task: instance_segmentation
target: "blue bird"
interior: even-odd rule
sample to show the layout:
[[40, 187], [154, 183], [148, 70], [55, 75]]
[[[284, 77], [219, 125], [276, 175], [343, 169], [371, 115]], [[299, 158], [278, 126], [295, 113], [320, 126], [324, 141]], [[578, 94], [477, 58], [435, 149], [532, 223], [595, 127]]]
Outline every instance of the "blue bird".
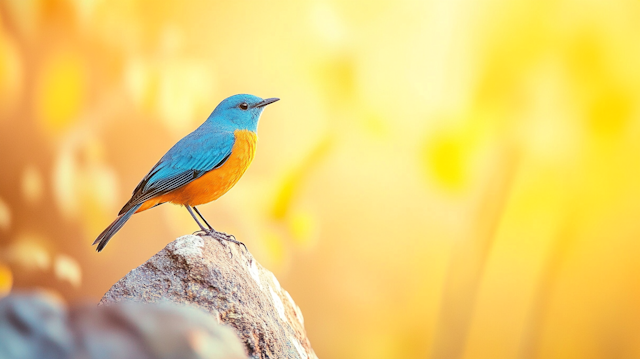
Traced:
[[[120, 211], [118, 217], [92, 242], [100, 253], [112, 237], [129, 219], [132, 215], [167, 202], [184, 206], [204, 233], [214, 235], [213, 229], [195, 206], [214, 201], [234, 186], [247, 169], [255, 154], [258, 122], [264, 107], [280, 99], [276, 98], [263, 99], [249, 94], [240, 94], [229, 97], [221, 102], [202, 125], [179, 141], [164, 155], [141, 181], [134, 190], [131, 198]], [[218, 237], [238, 244], [242, 243], [228, 237]], [[206, 229], [195, 215], [194, 210], [206, 225]]]

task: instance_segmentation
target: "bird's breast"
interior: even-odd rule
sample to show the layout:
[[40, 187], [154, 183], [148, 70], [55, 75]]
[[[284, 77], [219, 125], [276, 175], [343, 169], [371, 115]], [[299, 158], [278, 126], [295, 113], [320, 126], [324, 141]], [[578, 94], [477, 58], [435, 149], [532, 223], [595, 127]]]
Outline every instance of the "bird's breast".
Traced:
[[161, 202], [171, 202], [177, 204], [195, 206], [207, 203], [217, 199], [233, 187], [244, 173], [253, 159], [256, 147], [257, 137], [254, 132], [247, 130], [237, 130], [234, 132], [235, 138], [235, 142], [230, 155], [226, 162], [221, 166], [208, 172], [202, 176], [184, 186], [164, 195], [159, 198]]

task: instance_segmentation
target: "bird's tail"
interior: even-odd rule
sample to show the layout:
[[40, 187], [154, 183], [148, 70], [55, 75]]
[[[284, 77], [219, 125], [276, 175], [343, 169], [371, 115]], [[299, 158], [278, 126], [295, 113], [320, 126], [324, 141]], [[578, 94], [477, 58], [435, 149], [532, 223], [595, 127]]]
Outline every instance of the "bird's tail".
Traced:
[[99, 252], [104, 248], [114, 234], [121, 229], [121, 228], [129, 219], [140, 207], [143, 204], [137, 204], [129, 209], [128, 211], [120, 215], [99, 235], [93, 243], [93, 245], [98, 244], [97, 248], [97, 252]]

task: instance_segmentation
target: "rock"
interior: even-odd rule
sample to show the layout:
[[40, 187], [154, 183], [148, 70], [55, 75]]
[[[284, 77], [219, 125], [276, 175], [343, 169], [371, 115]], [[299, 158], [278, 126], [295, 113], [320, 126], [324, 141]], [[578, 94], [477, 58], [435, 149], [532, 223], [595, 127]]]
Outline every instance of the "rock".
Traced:
[[62, 304], [42, 295], [11, 295], [0, 300], [0, 358], [23, 359], [29, 358], [58, 359], [72, 358], [75, 348], [73, 334], [68, 324], [66, 310]]
[[317, 359], [304, 330], [302, 313], [289, 294], [282, 288], [273, 274], [261, 266], [244, 247], [228, 242], [221, 243], [209, 237], [187, 235], [177, 239], [142, 265], [130, 272], [113, 286], [102, 298], [100, 305], [129, 301], [150, 303], [169, 301], [206, 310], [223, 323], [232, 327], [244, 343], [248, 354], [253, 358], [282, 358]]
[[44, 294], [14, 294], [0, 300], [0, 358], [7, 359], [98, 359], [107, 358], [130, 359], [247, 359], [241, 342], [231, 329], [217, 323], [216, 319], [200, 310], [167, 304], [160, 305], [127, 303], [106, 307], [97, 307], [93, 304], [75, 307], [68, 311], [61, 303]]

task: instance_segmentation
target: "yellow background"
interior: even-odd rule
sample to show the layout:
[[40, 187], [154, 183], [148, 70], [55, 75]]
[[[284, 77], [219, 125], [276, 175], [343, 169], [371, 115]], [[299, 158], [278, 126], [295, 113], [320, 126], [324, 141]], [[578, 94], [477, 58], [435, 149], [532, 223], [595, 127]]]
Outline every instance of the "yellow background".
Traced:
[[0, 296], [11, 290], [42, 288], [58, 294], [70, 302], [97, 301], [112, 284], [177, 237], [197, 230], [186, 210], [168, 204], [133, 217], [100, 255], [89, 244], [115, 217], [137, 183], [172, 144], [198, 126], [222, 99], [238, 92], [283, 99], [265, 110], [260, 124], [257, 157], [239, 184], [221, 199], [200, 209], [216, 229], [235, 234], [267, 268], [274, 272], [302, 309], [310, 341], [320, 358], [563, 358], [640, 358], [640, 1], [588, 0], [275, 1], [83, 1], [7, 0], [0, 2]]

